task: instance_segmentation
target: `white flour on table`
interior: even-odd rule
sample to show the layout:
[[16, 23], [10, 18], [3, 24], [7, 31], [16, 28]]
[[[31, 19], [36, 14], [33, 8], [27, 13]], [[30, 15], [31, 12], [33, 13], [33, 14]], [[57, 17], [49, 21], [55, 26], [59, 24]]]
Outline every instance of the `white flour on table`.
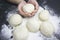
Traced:
[[[31, 33], [31, 32], [29, 32], [29, 37], [27, 38], [27, 40], [59, 40], [54, 36], [51, 37], [51, 38], [47, 38], [41, 34], [40, 32], [37, 32], [37, 33]], [[4, 24], [4, 25], [2, 25], [2, 30], [1, 32], [3, 37], [3, 36], [9, 40], [13, 40], [13, 38], [12, 39], [9, 38], [12, 36], [11, 30], [12, 31], [10, 28], [8, 28], [8, 25]], [[52, 16], [51, 14], [50, 17], [49, 21], [51, 21], [55, 28], [55, 33], [58, 33], [59, 24], [60, 20], [59, 20], [60, 18], [58, 18], [58, 16]], [[38, 19], [38, 14], [39, 14], [39, 12], [41, 12], [42, 10], [45, 10], [41, 6], [35, 16], [31, 18], [36, 18], [39, 21], [39, 19]], [[28, 19], [30, 18], [25, 18], [23, 19], [22, 25], [25, 25]], [[15, 12], [12, 11], [8, 13], [8, 17], [10, 17], [11, 15], [14, 14]], [[7, 19], [8, 20], [8, 18]], [[17, 12], [16, 12], [17, 13]]]

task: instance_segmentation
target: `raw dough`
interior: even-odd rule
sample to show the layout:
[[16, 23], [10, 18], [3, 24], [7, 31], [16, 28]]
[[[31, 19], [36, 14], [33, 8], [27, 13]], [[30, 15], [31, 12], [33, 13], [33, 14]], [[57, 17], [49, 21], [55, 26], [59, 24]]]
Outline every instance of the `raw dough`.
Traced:
[[54, 24], [52, 24], [49, 22], [44, 22], [40, 25], [40, 29], [41, 33], [47, 37], [51, 37], [55, 29], [53, 25]]
[[27, 13], [32, 13], [34, 10], [34, 5], [32, 4], [27, 4], [23, 6], [23, 11]]
[[15, 30], [13, 32], [13, 36], [14, 40], [26, 40], [27, 38], [29, 33], [26, 27], [21, 26], [17, 26]]
[[35, 32], [39, 31], [40, 22], [38, 20], [34, 19], [30, 19], [29, 21], [28, 19], [27, 26], [28, 30], [31, 32]]
[[46, 10], [44, 10], [40, 12], [39, 16], [40, 20], [45, 21], [49, 19], [49, 12]]
[[9, 19], [8, 17], [8, 21], [11, 26], [15, 26], [19, 25], [22, 21], [22, 18], [19, 14], [16, 14], [12, 15]]

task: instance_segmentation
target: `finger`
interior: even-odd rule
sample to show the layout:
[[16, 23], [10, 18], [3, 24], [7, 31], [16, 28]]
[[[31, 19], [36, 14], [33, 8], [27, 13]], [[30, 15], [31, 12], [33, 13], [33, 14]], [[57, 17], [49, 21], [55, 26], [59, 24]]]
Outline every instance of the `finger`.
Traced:
[[26, 3], [27, 2], [23, 1], [18, 5], [18, 9], [19, 8], [26, 4]]
[[27, 4], [25, 3], [27, 2], [23, 1], [18, 5], [18, 9], [21, 9], [23, 5]]
[[18, 9], [21, 15], [24, 15], [24, 13], [22, 9], [22, 6], [26, 4], [26, 3], [27, 2], [23, 1], [18, 5]]
[[32, 15], [35, 15], [36, 14], [38, 10], [34, 10], [32, 13]]
[[25, 14], [22, 10], [21, 8], [19, 11], [21, 15], [24, 15]]
[[31, 13], [25, 13], [26, 15], [31, 16], [32, 16]]
[[34, 13], [30, 14], [33, 16], [36, 14]]
[[39, 8], [39, 6], [37, 2], [35, 8], [36, 6], [36, 10], [40, 9]]
[[36, 13], [37, 11], [38, 10], [34, 10], [33, 13]]

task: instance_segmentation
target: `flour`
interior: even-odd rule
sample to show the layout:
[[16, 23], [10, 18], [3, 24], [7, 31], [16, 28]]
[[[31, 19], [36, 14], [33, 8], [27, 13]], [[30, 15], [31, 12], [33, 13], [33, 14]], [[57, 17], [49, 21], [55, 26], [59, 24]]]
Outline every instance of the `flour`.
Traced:
[[[54, 35], [50, 38], [47, 38], [44, 36], [38, 31], [37, 33], [33, 33], [29, 32], [29, 38], [28, 36], [27, 40], [58, 40]], [[58, 18], [56, 14], [55, 16], [50, 15], [49, 21], [52, 22], [53, 26], [54, 24], [55, 29], [55, 33], [58, 33], [59, 26], [60, 18]], [[13, 29], [7, 28], [9, 27], [5, 24], [1, 26], [3, 27], [1, 32], [4, 37], [10, 40], [14, 40], [9, 38], [12, 36], [10, 35], [12, 35], [11, 30]], [[38, 16], [40, 12], [44, 10], [41, 6], [38, 11], [34, 17], [31, 17], [37, 19], [39, 22]], [[22, 23], [21, 26], [25, 25], [23, 26], [25, 26], [27, 21], [29, 18], [24, 18]], [[12, 11], [12, 13], [10, 11], [7, 18], [8, 21], [8, 17], [9, 17], [13, 14], [16, 13]]]

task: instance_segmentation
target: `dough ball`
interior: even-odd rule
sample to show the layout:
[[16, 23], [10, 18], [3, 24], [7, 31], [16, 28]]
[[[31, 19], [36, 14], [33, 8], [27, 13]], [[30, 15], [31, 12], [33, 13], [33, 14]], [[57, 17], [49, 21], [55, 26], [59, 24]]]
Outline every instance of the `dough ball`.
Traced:
[[9, 2], [16, 4], [18, 4], [22, 1], [24, 0], [6, 0]]
[[40, 12], [39, 16], [40, 20], [45, 21], [49, 19], [49, 12], [46, 10], [42, 10], [44, 11]]
[[40, 23], [40, 22], [34, 19], [30, 19], [29, 21], [28, 19], [27, 26], [28, 30], [31, 32], [35, 32], [39, 31]]
[[21, 26], [17, 26], [15, 30], [13, 32], [13, 39], [16, 40], [26, 40], [28, 37], [29, 32], [28, 32], [27, 28], [22, 26], [21, 28]]
[[27, 4], [23, 6], [23, 11], [27, 13], [32, 13], [34, 10], [34, 5], [32, 4]]
[[43, 22], [42, 24], [41, 22], [40, 29], [41, 33], [47, 37], [51, 37], [53, 33], [55, 30], [54, 26], [52, 26], [54, 25], [49, 22]]
[[11, 26], [15, 26], [19, 25], [22, 21], [22, 18], [19, 14], [16, 14], [12, 15], [9, 19], [8, 17], [8, 21]]

